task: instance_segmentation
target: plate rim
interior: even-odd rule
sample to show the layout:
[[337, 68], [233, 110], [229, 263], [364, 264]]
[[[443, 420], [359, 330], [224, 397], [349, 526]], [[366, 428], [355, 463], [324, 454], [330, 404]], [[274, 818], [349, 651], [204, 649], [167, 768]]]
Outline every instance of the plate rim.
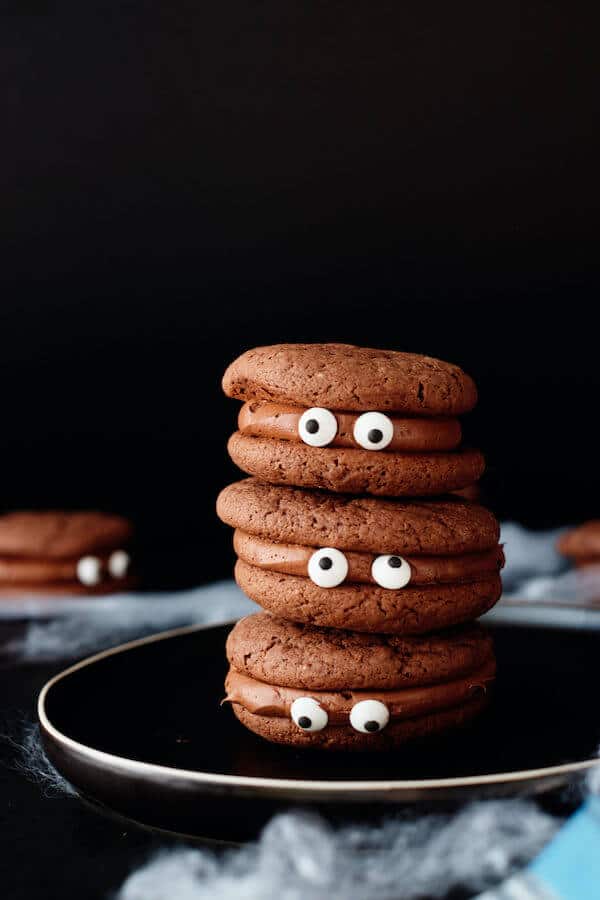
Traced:
[[145, 645], [200, 631], [234, 625], [237, 618], [222, 621], [178, 627], [126, 642], [91, 655], [61, 671], [46, 682], [38, 695], [37, 708], [38, 721], [45, 734], [59, 745], [97, 763], [141, 776], [158, 776], [190, 781], [209, 787], [266, 789], [302, 795], [307, 792], [322, 792], [330, 795], [359, 794], [387, 794], [400, 791], [429, 790], [440, 791], [455, 788], [475, 788], [479, 786], [524, 782], [583, 772], [600, 765], [600, 757], [538, 768], [471, 776], [425, 779], [373, 781], [362, 780], [331, 781], [319, 779], [298, 779], [232, 775], [176, 768], [120, 756], [96, 749], [71, 738], [53, 725], [46, 711], [46, 698], [51, 689], [58, 683], [74, 673], [103, 659]]

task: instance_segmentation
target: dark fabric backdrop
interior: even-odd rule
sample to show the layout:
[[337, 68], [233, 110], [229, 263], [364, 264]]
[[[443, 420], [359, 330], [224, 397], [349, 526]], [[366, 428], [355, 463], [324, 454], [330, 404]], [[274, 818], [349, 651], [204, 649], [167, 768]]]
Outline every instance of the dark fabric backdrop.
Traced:
[[2, 133], [0, 140], [0, 331], [2, 506], [97, 506], [121, 510], [135, 517], [154, 584], [186, 583], [228, 574], [231, 562], [230, 538], [213, 516], [215, 494], [235, 474], [224, 453], [237, 408], [220, 396], [219, 379], [226, 364], [246, 346], [279, 341], [339, 340], [427, 352], [461, 363], [481, 385], [481, 406], [469, 419], [468, 433], [489, 455], [486, 497], [498, 513], [538, 526], [600, 515], [595, 414], [600, 385], [596, 323], [599, 132], [597, 126], [597, 15], [588, 7], [556, 2], [485, 4], [330, 2], [90, 3], [2, 3], [0, 38]]

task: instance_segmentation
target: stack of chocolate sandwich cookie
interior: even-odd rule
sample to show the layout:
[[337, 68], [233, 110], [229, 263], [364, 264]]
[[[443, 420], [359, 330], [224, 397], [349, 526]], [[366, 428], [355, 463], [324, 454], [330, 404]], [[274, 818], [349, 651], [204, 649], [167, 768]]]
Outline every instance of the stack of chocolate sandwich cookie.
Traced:
[[485, 707], [496, 668], [491, 640], [475, 619], [493, 606], [500, 596], [503, 559], [497, 522], [488, 510], [451, 493], [471, 487], [482, 474], [484, 463], [479, 451], [462, 448], [459, 415], [469, 411], [477, 400], [473, 381], [456, 366], [423, 356], [340, 344], [265, 346], [245, 353], [228, 368], [223, 383], [226, 394], [244, 402], [229, 448], [233, 460], [251, 477], [223, 489], [218, 500], [218, 516], [235, 529], [236, 579], [245, 593], [267, 611], [239, 621], [228, 638], [227, 698], [239, 720], [252, 731], [276, 743], [337, 749], [390, 749], [411, 738], [437, 733], [469, 720]]

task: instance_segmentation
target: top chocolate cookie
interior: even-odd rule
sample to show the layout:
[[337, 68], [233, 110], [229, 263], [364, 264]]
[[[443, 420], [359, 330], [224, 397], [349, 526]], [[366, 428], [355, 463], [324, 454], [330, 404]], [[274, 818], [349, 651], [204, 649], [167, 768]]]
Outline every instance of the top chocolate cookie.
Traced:
[[48, 510], [44, 511], [18, 511], [0, 515], [0, 556], [50, 559], [78, 557], [86, 553], [95, 553], [110, 550], [128, 543], [132, 536], [131, 522], [120, 516], [97, 511], [78, 511]]
[[255, 348], [244, 353], [228, 367], [223, 379], [223, 389], [228, 396], [242, 401], [269, 400], [310, 407], [316, 406], [330, 409], [356, 411], [384, 410], [404, 413], [410, 416], [453, 416], [468, 412], [476, 405], [477, 393], [473, 380], [457, 366], [426, 356], [395, 351], [364, 348], [343, 344], [282, 344]]

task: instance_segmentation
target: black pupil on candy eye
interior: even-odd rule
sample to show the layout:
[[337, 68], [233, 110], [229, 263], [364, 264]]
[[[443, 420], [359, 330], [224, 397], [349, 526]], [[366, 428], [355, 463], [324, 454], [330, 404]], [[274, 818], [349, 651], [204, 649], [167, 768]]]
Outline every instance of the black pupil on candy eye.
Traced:
[[315, 419], [309, 419], [306, 423], [305, 427], [307, 432], [310, 434], [315, 434], [319, 429], [319, 422]]
[[379, 429], [371, 429], [368, 433], [368, 438], [371, 443], [379, 443], [383, 437], [383, 432]]
[[310, 728], [312, 724], [312, 720], [308, 717], [306, 716], [302, 716], [298, 718], [298, 723], [300, 727], [305, 729]]
[[331, 558], [327, 557], [322, 557], [319, 561], [319, 567], [323, 570], [329, 570], [333, 564]]
[[397, 568], [401, 567], [402, 563], [401, 559], [399, 557], [395, 556], [391, 556], [388, 561], [388, 565], [392, 568]]
[[368, 720], [364, 726], [366, 731], [371, 733], [375, 732], [379, 730], [379, 723], [374, 720]]

